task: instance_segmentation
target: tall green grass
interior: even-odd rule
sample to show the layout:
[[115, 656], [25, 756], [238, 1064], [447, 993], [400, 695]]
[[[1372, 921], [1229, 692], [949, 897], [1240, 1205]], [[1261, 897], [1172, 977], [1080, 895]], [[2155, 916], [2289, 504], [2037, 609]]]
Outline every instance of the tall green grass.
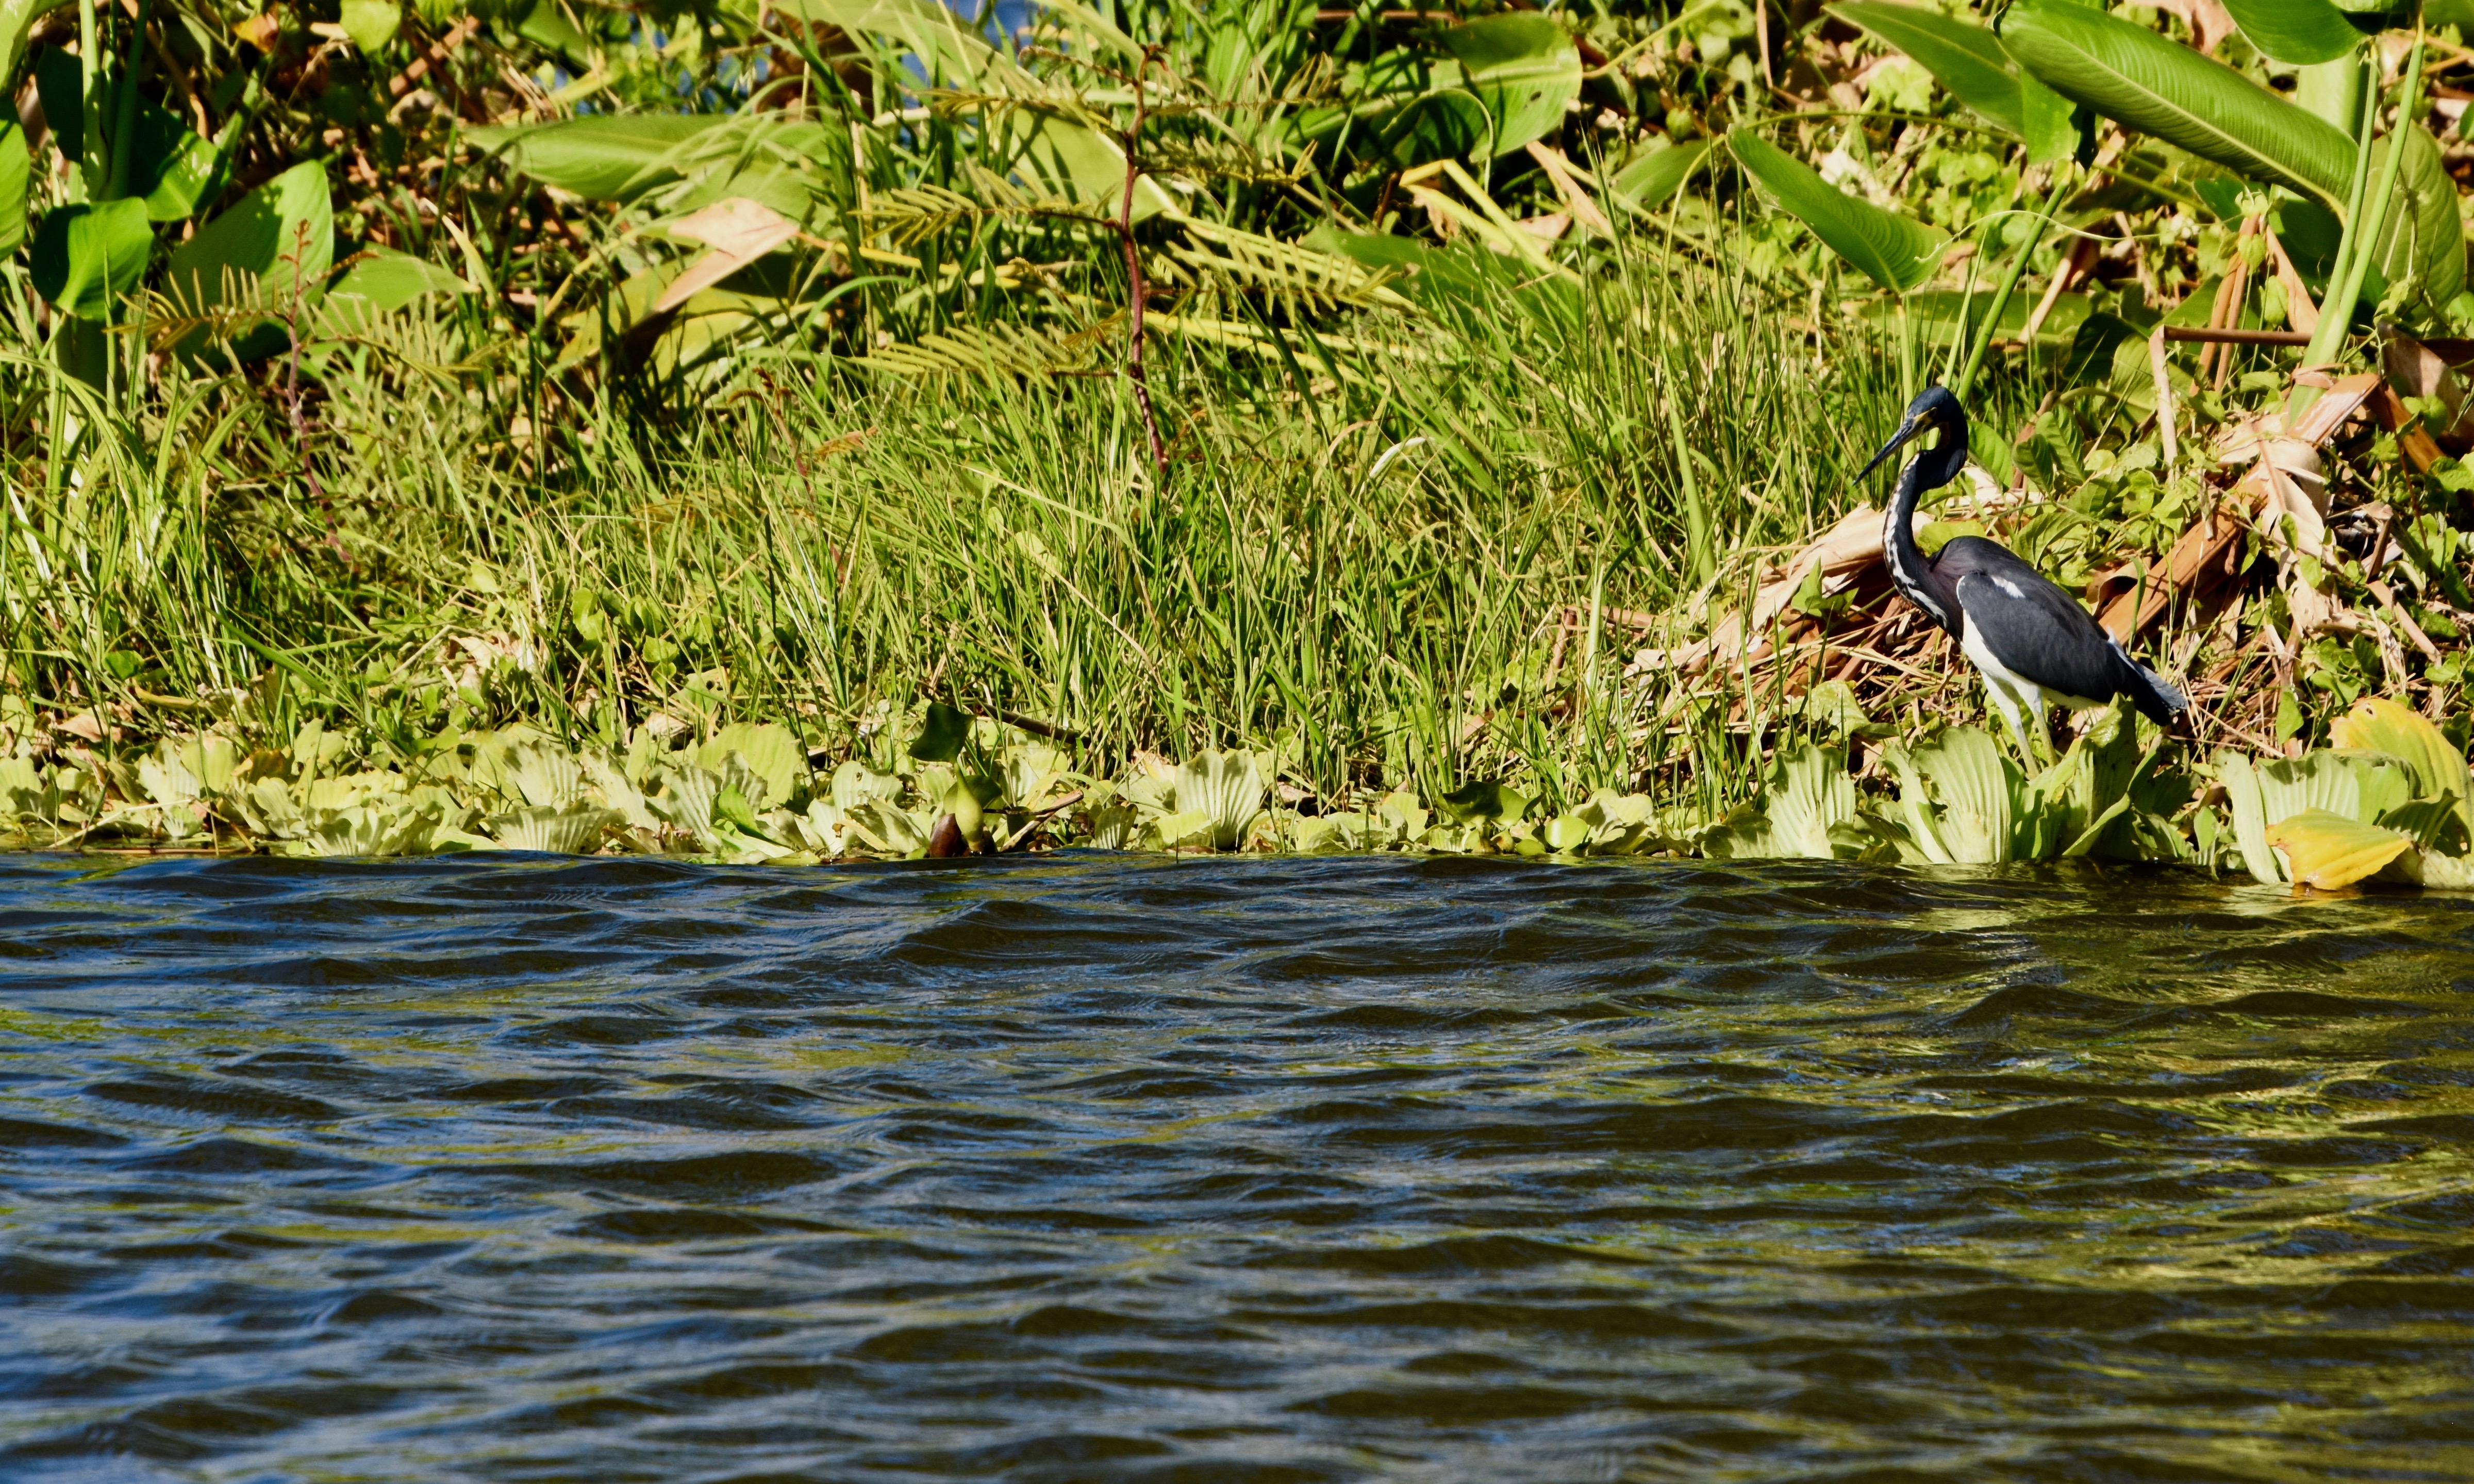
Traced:
[[[5, 523], [6, 688], [41, 711], [104, 710], [135, 737], [212, 723], [279, 739], [311, 718], [409, 749], [436, 732], [525, 721], [573, 740], [620, 740], [657, 715], [704, 730], [730, 717], [789, 720], [827, 756], [883, 752], [927, 698], [1033, 719], [1068, 736], [1088, 767], [1238, 742], [1281, 749], [1298, 785], [1330, 799], [1373, 785], [1441, 792], [1470, 777], [1500, 776], [1566, 802], [1603, 786], [1733, 799], [1748, 782], [1742, 717], [1777, 705], [1735, 676], [1625, 675], [1645, 636], [1605, 618], [1613, 609], [1675, 617], [1738, 602], [1761, 553], [1801, 541], [1865, 494], [1846, 482], [1899, 411], [1899, 352], [1856, 319], [1809, 326], [1807, 302], [1730, 266], [1672, 258], [1637, 243], [1579, 287], [1507, 279], [1366, 330], [1419, 354], [1335, 353], [1292, 335], [1265, 353], [1165, 337], [1151, 361], [1172, 465], [1157, 475], [1122, 377], [904, 379], [786, 346], [734, 395], [703, 404], [678, 388], [603, 384], [588, 402], [469, 304], [402, 312], [353, 342], [325, 347], [297, 420], [281, 363], [242, 380], [163, 364], [154, 393], [104, 395], [67, 374], [24, 315], [8, 326], [7, 426], [23, 427], [46, 399], [85, 432], [68, 460], [15, 450]], [[1557, 650], [1556, 622], [1567, 607], [1585, 620]]]

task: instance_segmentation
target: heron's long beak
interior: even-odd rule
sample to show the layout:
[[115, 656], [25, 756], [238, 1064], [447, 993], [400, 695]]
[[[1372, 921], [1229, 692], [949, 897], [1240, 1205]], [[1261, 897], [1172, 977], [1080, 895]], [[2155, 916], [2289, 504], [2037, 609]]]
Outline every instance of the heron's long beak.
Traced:
[[1905, 420], [1900, 428], [1856, 476], [1856, 482], [1860, 482], [1905, 445], [1925, 431], [1929, 426], [1924, 418], [1911, 418]]

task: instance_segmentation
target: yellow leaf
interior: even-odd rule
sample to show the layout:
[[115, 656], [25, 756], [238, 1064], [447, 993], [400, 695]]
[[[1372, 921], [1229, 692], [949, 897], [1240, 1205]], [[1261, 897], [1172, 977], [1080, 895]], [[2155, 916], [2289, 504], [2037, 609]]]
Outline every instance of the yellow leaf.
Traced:
[[2466, 760], [2431, 721], [2405, 705], [2386, 697], [2365, 697], [2330, 726], [2330, 745], [2340, 748], [2361, 748], [2387, 754], [2404, 764], [2413, 780], [2415, 798], [2434, 799], [2453, 792], [2470, 837], [2474, 837], [2474, 779], [2470, 779]]
[[2284, 852], [2296, 886], [2334, 890], [2369, 877], [2413, 845], [2407, 838], [2392, 831], [2356, 821], [2324, 809], [2311, 809], [2268, 827], [2267, 841]]

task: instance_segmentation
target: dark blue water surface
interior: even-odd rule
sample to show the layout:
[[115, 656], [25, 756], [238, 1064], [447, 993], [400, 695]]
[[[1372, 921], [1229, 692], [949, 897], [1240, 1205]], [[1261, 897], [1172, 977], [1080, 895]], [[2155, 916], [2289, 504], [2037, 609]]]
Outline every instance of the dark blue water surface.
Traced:
[[1849, 867], [1553, 866], [1399, 859], [1176, 863], [1063, 857], [980, 867], [743, 870], [643, 861], [0, 863], [0, 1479], [49, 1480], [2436, 1480], [2474, 1474], [2474, 902], [2389, 896], [2306, 901], [2181, 875], [1920, 874]]

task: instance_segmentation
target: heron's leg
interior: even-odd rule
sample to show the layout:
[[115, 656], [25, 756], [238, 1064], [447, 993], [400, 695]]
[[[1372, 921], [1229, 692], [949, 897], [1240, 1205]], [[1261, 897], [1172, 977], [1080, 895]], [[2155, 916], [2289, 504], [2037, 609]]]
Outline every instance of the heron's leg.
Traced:
[[2024, 724], [2018, 700], [2000, 677], [1988, 670], [1979, 669], [1988, 696], [2004, 718], [2024, 749], [2027, 744], [2027, 735]]
[[2023, 693], [2026, 713], [2032, 721], [2032, 737], [2036, 754], [2041, 761], [2050, 764], [2055, 757], [2048, 718], [2046, 698], [2042, 688], [2030, 682], [2022, 681], [2019, 688]]

